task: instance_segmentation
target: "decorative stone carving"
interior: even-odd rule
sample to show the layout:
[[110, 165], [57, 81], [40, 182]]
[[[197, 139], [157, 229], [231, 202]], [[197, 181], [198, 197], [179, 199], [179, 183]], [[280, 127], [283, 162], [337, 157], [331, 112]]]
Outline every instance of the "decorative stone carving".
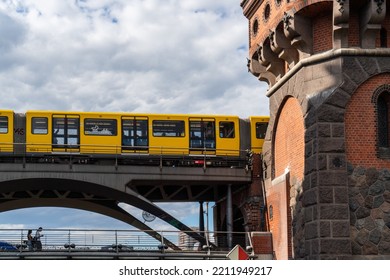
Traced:
[[256, 53], [255, 57], [251, 59], [247, 59], [247, 63], [248, 71], [258, 78], [261, 81], [265, 82], [271, 87], [275, 84], [276, 80], [276, 76], [269, 72], [268, 72], [264, 66], [260, 64]]
[[270, 32], [268, 37], [270, 41], [271, 46], [275, 46], [274, 38], [275, 32], [273, 30], [269, 30], [269, 32]]
[[287, 31], [288, 30], [291, 23], [291, 21], [293, 18], [291, 15], [286, 12], [284, 12], [284, 15], [282, 20], [284, 25], [284, 27]]
[[334, 28], [333, 26], [334, 39], [333, 44], [334, 48], [341, 48], [348, 47], [348, 36], [349, 22], [350, 6], [348, 0], [336, 0], [339, 4], [338, 6], [335, 2], [333, 9], [333, 16]]
[[344, 11], [344, 4], [346, 0], [336, 0], [339, 4], [340, 9], [339, 7], [339, 9], [340, 13], [344, 13], [345, 9]]
[[271, 47], [271, 43], [269, 38], [267, 38], [263, 44], [262, 44], [260, 49], [259, 56], [260, 63], [266, 67], [267, 71], [271, 72], [276, 78], [277, 79], [284, 75], [285, 71], [285, 67], [284, 61], [277, 56], [272, 50]]
[[371, 49], [376, 47], [376, 41], [378, 30], [380, 30], [382, 22], [384, 21], [386, 14], [386, 2], [382, 0], [372, 0], [367, 2], [366, 6], [361, 9], [363, 14], [360, 18], [361, 20], [360, 24], [361, 28], [360, 30], [361, 46], [363, 48], [367, 48]]
[[280, 58], [287, 62], [288, 66], [288, 68], [292, 68], [299, 60], [299, 54], [297, 50], [291, 46], [291, 41], [287, 38], [286, 37], [283, 31], [283, 27], [279, 25], [277, 29], [270, 30], [270, 34], [269, 37], [271, 44], [271, 48], [274, 53]]
[[382, 6], [382, 5], [384, 2], [384, 0], [374, 0], [377, 4], [377, 13], [379, 14], [383, 11]]
[[309, 19], [303, 16], [295, 14], [293, 17], [288, 14], [286, 12], [283, 18], [284, 26], [284, 33], [286, 37], [291, 41], [291, 45], [300, 51], [308, 54], [312, 54], [312, 26]]

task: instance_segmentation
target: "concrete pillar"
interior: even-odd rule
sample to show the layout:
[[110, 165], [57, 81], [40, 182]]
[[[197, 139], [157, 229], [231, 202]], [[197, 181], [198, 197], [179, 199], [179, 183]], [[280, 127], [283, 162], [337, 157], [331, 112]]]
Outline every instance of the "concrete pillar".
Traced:
[[227, 191], [227, 200], [226, 211], [227, 211], [226, 215], [227, 235], [227, 244], [230, 249], [232, 248], [233, 238], [232, 234], [233, 230], [233, 224], [232, 197], [231, 185], [229, 183]]
[[199, 210], [199, 227], [200, 235], [205, 236], [204, 233], [205, 229], [204, 222], [204, 214], [203, 205], [203, 201], [198, 202], [200, 203]]

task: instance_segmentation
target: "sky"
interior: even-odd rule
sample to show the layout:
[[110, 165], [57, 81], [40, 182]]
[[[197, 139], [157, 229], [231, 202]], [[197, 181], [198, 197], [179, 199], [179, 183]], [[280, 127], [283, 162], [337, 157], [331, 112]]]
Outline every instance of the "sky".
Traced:
[[[42, 0], [0, 0], [0, 108], [23, 112], [31, 109], [81, 111], [164, 113], [229, 114], [246, 118], [252, 115], [268, 115], [267, 85], [259, 81], [247, 71], [248, 43], [248, 21], [243, 15], [239, 0]], [[127, 224], [99, 214], [78, 210], [59, 208], [29, 208], [0, 213], [0, 228], [72, 228], [123, 229], [130, 228]], [[158, 204], [171, 214], [190, 226], [198, 226], [199, 203]], [[172, 229], [169, 225], [157, 219], [148, 225], [156, 229]], [[141, 210], [128, 205], [123, 207], [142, 221]]]

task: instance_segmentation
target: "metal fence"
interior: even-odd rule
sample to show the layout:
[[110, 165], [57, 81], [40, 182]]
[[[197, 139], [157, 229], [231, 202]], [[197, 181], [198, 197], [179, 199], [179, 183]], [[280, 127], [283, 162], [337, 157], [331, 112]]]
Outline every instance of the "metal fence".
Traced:
[[[62, 229], [43, 229], [41, 240], [42, 246], [42, 252], [111, 252], [115, 253], [148, 252], [223, 252], [230, 251], [228, 238], [231, 238], [233, 247], [237, 244], [249, 249], [252, 245], [250, 237], [250, 233], [240, 232], [233, 232], [231, 235], [226, 232], [196, 232], [205, 238], [200, 242], [193, 237], [182, 231], [160, 231], [161, 241], [157, 240], [145, 232], [138, 230], [108, 230]], [[34, 246], [32, 247], [28, 246], [27, 235], [28, 229], [0, 229], [0, 255], [4, 252], [33, 252], [40, 251]], [[170, 248], [165, 244], [163, 244], [164, 237], [178, 247], [175, 249]], [[35, 236], [35, 230], [31, 235]]]

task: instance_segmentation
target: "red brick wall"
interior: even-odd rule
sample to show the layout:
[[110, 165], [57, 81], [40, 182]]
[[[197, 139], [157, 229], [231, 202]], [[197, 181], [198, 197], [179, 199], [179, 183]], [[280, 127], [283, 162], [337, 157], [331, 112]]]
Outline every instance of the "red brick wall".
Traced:
[[319, 15], [313, 19], [312, 23], [313, 25], [313, 51], [314, 53], [318, 53], [324, 51], [329, 50], [333, 48], [333, 22], [332, 15], [328, 13], [320, 15]]
[[301, 181], [303, 179], [304, 169], [304, 123], [301, 108], [298, 102], [295, 98], [289, 97], [285, 103], [280, 112], [279, 118], [275, 130], [276, 128], [274, 147], [275, 178], [285, 173], [285, 168], [289, 168], [291, 177]]
[[268, 232], [255, 232], [251, 233], [253, 248], [255, 253], [258, 254], [266, 254], [273, 255], [272, 237], [272, 233]]
[[[382, 27], [386, 29], [387, 37], [387, 47], [390, 47], [390, 15], [386, 15], [386, 17], [383, 23], [382, 22]], [[376, 47], [381, 47], [381, 43], [380, 45], [381, 40], [380, 35], [380, 31], [378, 31], [376, 43]]]
[[348, 43], [350, 47], [356, 47], [360, 46], [360, 34], [359, 21], [359, 17], [357, 13], [352, 11], [350, 13], [349, 27], [348, 34]]
[[[276, 259], [281, 260], [286, 260], [291, 258], [291, 225], [290, 221], [288, 217], [291, 216], [289, 209], [289, 192], [288, 175], [287, 177], [273, 184], [271, 188], [267, 192], [267, 200], [268, 212], [267, 210], [270, 232], [272, 232], [273, 248], [275, 252]], [[272, 215], [271, 217], [270, 208], [272, 206]]]
[[[254, 13], [253, 17], [249, 19], [249, 30], [250, 42], [249, 53], [251, 58], [256, 50], [259, 44], [263, 42], [267, 38], [269, 34], [269, 30], [274, 28], [282, 21], [284, 16], [284, 12], [290, 11], [289, 12], [293, 11], [298, 12], [312, 5], [315, 6], [317, 11], [321, 10], [323, 5], [327, 5], [333, 1], [327, 0], [297, 0], [288, 2], [284, 0], [282, 1], [280, 6], [277, 6], [275, 0], [264, 0], [259, 9]], [[264, 9], [267, 3], [270, 3], [271, 11], [269, 19], [266, 21], [263, 20], [263, 15]], [[257, 18], [259, 25], [259, 31], [257, 35], [253, 35], [252, 29], [253, 23], [256, 18]], [[332, 21], [329, 26], [330, 30], [333, 26]], [[332, 38], [332, 35], [329, 37]]]
[[376, 121], [375, 104], [371, 102], [371, 99], [375, 90], [380, 86], [384, 84], [390, 84], [390, 73], [386, 73], [375, 76], [369, 79], [361, 85], [358, 88], [352, 96], [346, 109], [345, 120], [346, 150], [347, 160], [354, 165], [366, 167], [385, 168], [390, 168], [390, 161], [377, 158], [376, 145], [377, 138]]

